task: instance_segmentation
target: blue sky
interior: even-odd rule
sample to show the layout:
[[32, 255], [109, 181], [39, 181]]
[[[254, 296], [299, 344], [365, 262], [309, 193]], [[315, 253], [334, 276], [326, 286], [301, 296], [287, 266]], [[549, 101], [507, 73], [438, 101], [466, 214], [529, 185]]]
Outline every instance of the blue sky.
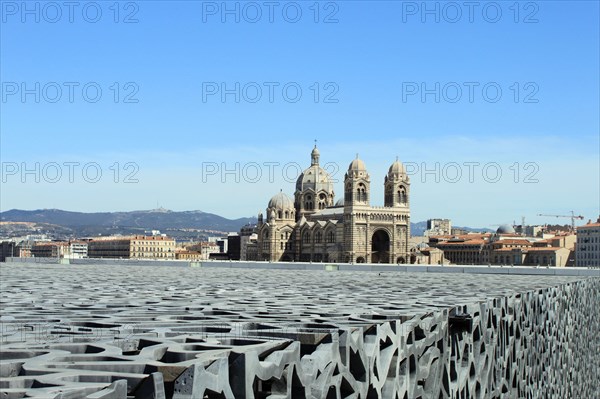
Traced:
[[[280, 189], [292, 195], [295, 185], [291, 181], [297, 165], [308, 166], [314, 139], [318, 140], [322, 158], [338, 181], [357, 152], [366, 163], [372, 178], [372, 204], [383, 204], [383, 177], [396, 157], [412, 166], [411, 206], [413, 222], [433, 217], [449, 217], [455, 224], [485, 227], [525, 219], [531, 223], [557, 221], [536, 217], [537, 213], [564, 214], [572, 210], [594, 220], [600, 212], [599, 2], [589, 1], [497, 2], [477, 2], [471, 11], [461, 2], [427, 2], [428, 14], [421, 2], [382, 1], [278, 2], [271, 11], [267, 2], [138, 1], [118, 3], [118, 16], [115, 2], [78, 2], [71, 10], [61, 2], [28, 2], [29, 14], [21, 2], [2, 1], [1, 39], [1, 105], [2, 210], [52, 208], [83, 211], [117, 211], [163, 207], [175, 210], [202, 210], [233, 218], [256, 215]], [[234, 92], [238, 83], [238, 94], [221, 95], [222, 85]], [[255, 164], [260, 165], [262, 177], [255, 178]], [[472, 180], [466, 165], [474, 165]], [[270, 164], [274, 179], [267, 178]], [[221, 169], [234, 170], [222, 176]]]

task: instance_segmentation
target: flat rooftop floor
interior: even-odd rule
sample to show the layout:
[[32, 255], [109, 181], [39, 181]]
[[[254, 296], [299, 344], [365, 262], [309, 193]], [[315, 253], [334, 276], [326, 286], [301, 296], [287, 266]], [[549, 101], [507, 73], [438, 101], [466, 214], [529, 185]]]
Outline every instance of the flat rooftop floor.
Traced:
[[[99, 265], [19, 264], [1, 264], [0, 269], [0, 313], [3, 330], [2, 342], [21, 342], [30, 340], [27, 334], [17, 333], [17, 323], [53, 330], [56, 340], [62, 327], [70, 338], [92, 339], [96, 329], [116, 329], [126, 327], [137, 333], [166, 332], [170, 330], [185, 332], [188, 326], [191, 332], [199, 326], [239, 323], [261, 323], [293, 326], [316, 322], [341, 325], [367, 319], [405, 319], [437, 310], [560, 285], [580, 280], [587, 277], [567, 276], [389, 272], [197, 268]], [[32, 337], [38, 343], [42, 337]]]

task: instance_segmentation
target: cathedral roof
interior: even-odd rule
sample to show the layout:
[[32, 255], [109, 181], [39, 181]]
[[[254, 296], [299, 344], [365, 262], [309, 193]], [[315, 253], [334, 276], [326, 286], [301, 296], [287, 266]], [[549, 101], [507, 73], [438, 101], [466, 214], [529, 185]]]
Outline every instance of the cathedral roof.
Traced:
[[319, 164], [320, 153], [316, 146], [311, 153], [311, 166], [306, 169], [298, 178], [296, 184], [296, 191], [303, 191], [307, 189], [311, 189], [315, 192], [324, 191], [329, 192], [333, 192], [333, 183], [331, 178], [325, 169], [322, 168]]
[[499, 226], [496, 232], [498, 234], [508, 234], [515, 233], [515, 231], [513, 227], [507, 224], [505, 224]]
[[344, 209], [337, 207], [329, 207], [331, 208], [326, 208], [318, 211], [311, 215], [309, 219], [316, 220], [320, 218], [326, 218], [326, 220], [334, 220], [329, 218], [343, 215], [344, 211]]
[[351, 171], [366, 171], [366, 167], [364, 162], [358, 158], [358, 154], [356, 158], [350, 164], [348, 170]]
[[394, 174], [405, 174], [406, 172], [404, 165], [399, 161], [397, 159], [390, 167], [388, 173], [389, 175]]
[[289, 196], [282, 192], [279, 193], [272, 197], [268, 204], [268, 208], [273, 208], [283, 210], [294, 210], [294, 202]]

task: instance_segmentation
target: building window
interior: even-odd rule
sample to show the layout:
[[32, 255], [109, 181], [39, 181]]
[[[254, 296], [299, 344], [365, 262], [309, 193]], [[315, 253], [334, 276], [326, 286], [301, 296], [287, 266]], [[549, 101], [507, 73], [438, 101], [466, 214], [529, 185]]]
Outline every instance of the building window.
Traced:
[[364, 184], [360, 182], [357, 188], [357, 201], [363, 202], [367, 202], [366, 188]]
[[403, 186], [400, 186], [398, 191], [397, 193], [399, 202], [403, 204], [407, 203], [407, 199], [406, 190]]
[[310, 241], [310, 237], [308, 232], [305, 232], [303, 235], [303, 242], [305, 243], [309, 243]]
[[328, 242], [330, 243], [334, 243], [335, 241], [335, 233], [333, 231], [329, 231], [328, 236]]

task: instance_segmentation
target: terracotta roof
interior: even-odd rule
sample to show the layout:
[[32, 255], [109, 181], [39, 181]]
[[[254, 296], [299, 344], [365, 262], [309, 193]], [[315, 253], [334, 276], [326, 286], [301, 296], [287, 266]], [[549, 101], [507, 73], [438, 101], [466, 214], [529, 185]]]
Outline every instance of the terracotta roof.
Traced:
[[564, 248], [558, 247], [528, 247], [526, 248], [502, 248], [494, 250], [494, 252], [509, 252], [513, 251], [532, 252], [554, 252], [558, 250]]
[[499, 244], [520, 244], [529, 245], [533, 244], [529, 241], [525, 239], [506, 239], [502, 240], [499, 240], [493, 243], [494, 245]]
[[546, 251], [552, 251], [552, 252], [556, 251], [560, 249], [564, 249], [565, 248], [557, 247], [533, 247], [531, 248], [527, 248], [526, 250], [527, 252], [534, 251], [541, 251], [539, 252]]
[[461, 241], [454, 241], [444, 242], [437, 244], [438, 246], [451, 245], [481, 245], [485, 243], [485, 241], [481, 239], [471, 239], [473, 240]]
[[130, 240], [151, 241], [173, 241], [174, 239], [170, 237], [164, 236], [154, 236], [134, 235], [129, 236], [110, 236], [96, 237], [91, 241], [115, 241]]
[[497, 235], [504, 237], [518, 237], [522, 236], [521, 234], [517, 233], [502, 233]]
[[66, 242], [37, 242], [33, 245], [36, 246], [67, 246], [70, 245]]
[[469, 240], [471, 239], [488, 237], [492, 234], [490, 233], [474, 233], [470, 234], [464, 234], [436, 235], [432, 235], [428, 237], [433, 238], [434, 238], [441, 239], [439, 238], [452, 239], [465, 239]]
[[596, 227], [600, 227], [600, 223], [596, 222], [597, 223], [590, 223], [582, 226], [578, 226], [577, 229], [588, 228]]

